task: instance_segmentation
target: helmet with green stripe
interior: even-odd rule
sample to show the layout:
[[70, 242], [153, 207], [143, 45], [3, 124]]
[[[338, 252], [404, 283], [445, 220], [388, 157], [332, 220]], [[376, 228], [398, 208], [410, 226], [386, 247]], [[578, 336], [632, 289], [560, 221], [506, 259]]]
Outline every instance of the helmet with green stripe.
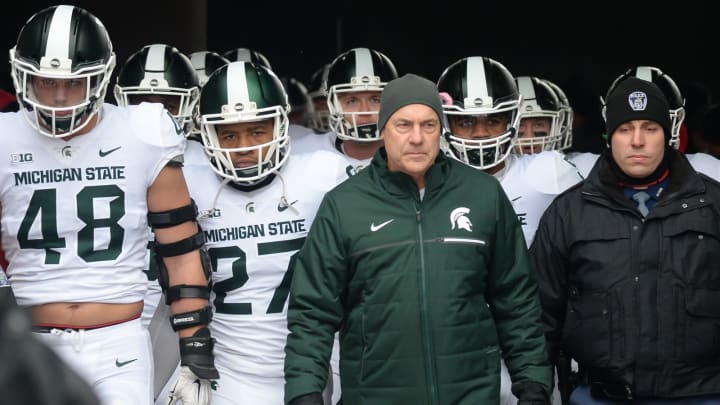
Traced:
[[11, 73], [18, 100], [30, 125], [43, 135], [60, 138], [75, 134], [88, 126], [101, 109], [115, 62], [115, 55], [107, 30], [98, 18], [81, 8], [67, 5], [56, 5], [37, 12], [25, 23], [18, 36], [16, 45], [10, 50]]
[[[261, 181], [271, 174], [277, 172], [286, 161], [288, 157], [290, 146], [288, 131], [288, 98], [281, 82], [272, 71], [262, 66], [248, 62], [232, 62], [215, 71], [202, 89], [199, 104], [199, 119], [201, 127], [201, 137], [206, 153], [210, 159], [213, 170], [219, 175], [241, 185], [252, 185]], [[228, 148], [221, 139], [223, 127], [230, 124], [268, 122], [272, 123], [272, 138], [262, 142], [239, 142]], [[237, 156], [246, 156], [244, 164], [238, 165]], [[253, 161], [248, 164], [247, 156], [252, 156]]]
[[[377, 126], [378, 110], [364, 109], [353, 111], [346, 111], [341, 100], [344, 94], [360, 92], [382, 92], [386, 84], [397, 77], [397, 72], [393, 64], [388, 57], [378, 51], [366, 48], [354, 48], [338, 56], [331, 64], [327, 74], [326, 85], [331, 128], [340, 139], [367, 142], [377, 141], [381, 139]], [[365, 123], [367, 115], [373, 117], [373, 123]]]
[[199, 96], [199, 84], [198, 77], [189, 58], [180, 52], [174, 47], [163, 44], [152, 44], [144, 47], [131, 55], [120, 69], [114, 91], [114, 95], [118, 105], [124, 106], [132, 104], [138, 104], [143, 101], [155, 101], [163, 103], [170, 113], [184, 126], [187, 133], [192, 125], [193, 108]]

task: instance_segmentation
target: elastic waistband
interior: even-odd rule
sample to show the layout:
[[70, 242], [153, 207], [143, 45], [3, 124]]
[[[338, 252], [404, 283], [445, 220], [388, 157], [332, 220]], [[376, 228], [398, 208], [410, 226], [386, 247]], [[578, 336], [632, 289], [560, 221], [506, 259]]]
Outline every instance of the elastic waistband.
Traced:
[[86, 326], [74, 326], [55, 324], [50, 324], [32, 325], [32, 332], [39, 333], [51, 333], [51, 331], [57, 329], [67, 331], [71, 331], [90, 330], [99, 329], [120, 324], [141, 318], [141, 312], [129, 318], [101, 324]]

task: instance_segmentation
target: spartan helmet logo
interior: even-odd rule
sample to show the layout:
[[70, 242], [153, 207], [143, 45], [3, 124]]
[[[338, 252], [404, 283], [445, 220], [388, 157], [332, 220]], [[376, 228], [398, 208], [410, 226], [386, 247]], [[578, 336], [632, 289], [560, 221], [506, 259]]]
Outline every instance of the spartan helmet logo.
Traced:
[[468, 231], [468, 232], [472, 232], [472, 224], [470, 220], [466, 215], [470, 213], [470, 209], [465, 207], [458, 207], [452, 211], [450, 215], [451, 229], [464, 229]]

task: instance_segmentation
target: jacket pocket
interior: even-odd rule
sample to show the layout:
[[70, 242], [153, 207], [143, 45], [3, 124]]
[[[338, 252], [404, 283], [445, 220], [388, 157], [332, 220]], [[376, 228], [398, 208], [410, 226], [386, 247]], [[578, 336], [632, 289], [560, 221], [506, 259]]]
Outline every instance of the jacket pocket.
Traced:
[[707, 288], [720, 289], [720, 272], [707, 270], [715, 268], [720, 261], [720, 225], [715, 217], [708, 217], [698, 216], [686, 218], [690, 215], [681, 215], [667, 218], [662, 225], [663, 243], [661, 263], [669, 265], [673, 272], [674, 276], [682, 280], [685, 285], [701, 285]]
[[695, 364], [717, 364], [720, 357], [720, 290], [685, 288], [685, 303], [686, 317], [684, 338], [685, 344], [685, 361]]
[[563, 345], [578, 363], [593, 367], [606, 367], [609, 363], [612, 350], [611, 339], [611, 322], [609, 302], [609, 296], [607, 292], [578, 293], [575, 287], [570, 287], [569, 299], [563, 331]]

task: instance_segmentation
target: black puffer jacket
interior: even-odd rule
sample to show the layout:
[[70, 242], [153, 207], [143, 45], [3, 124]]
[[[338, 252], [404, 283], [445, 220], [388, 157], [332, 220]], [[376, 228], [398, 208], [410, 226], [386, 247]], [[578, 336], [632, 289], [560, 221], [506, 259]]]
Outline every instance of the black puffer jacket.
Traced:
[[612, 174], [607, 153], [601, 156], [586, 181], [560, 195], [545, 212], [531, 248], [531, 257], [538, 273], [544, 321], [550, 354], [554, 360], [560, 347], [568, 352], [583, 368], [593, 370], [609, 383], [629, 385], [636, 397], [677, 397], [720, 392], [720, 184], [694, 171], [682, 154], [671, 150], [668, 188], [645, 219], [641, 216], [631, 201], [624, 197]]

